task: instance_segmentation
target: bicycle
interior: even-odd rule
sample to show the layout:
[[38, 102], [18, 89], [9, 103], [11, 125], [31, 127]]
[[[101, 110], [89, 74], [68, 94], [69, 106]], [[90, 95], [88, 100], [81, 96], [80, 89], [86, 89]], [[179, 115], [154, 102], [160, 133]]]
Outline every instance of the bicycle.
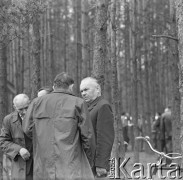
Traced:
[[[173, 163], [172, 163], [168, 166], [164, 166], [163, 168], [162, 164], [164, 157], [165, 158], [172, 160], [182, 159], [182, 155], [179, 153], [169, 153], [167, 154], [163, 152], [161, 152], [153, 148], [150, 142], [150, 138], [147, 136], [143, 137], [141, 136], [134, 138], [137, 140], [144, 140], [149, 146], [152, 151], [159, 155], [159, 159], [155, 165], [153, 172], [151, 170], [150, 173], [151, 173], [150, 176], [151, 178], [148, 180], [153, 180], [153, 176], [157, 175], [158, 170], [162, 169], [161, 170], [161, 171], [164, 170], [169, 170], [173, 172], [172, 170], [176, 170], [174, 169], [176, 168], [178, 172], [179, 169], [179, 175], [181, 171], [182, 173], [183, 171], [183, 169], [178, 166], [177, 164]], [[183, 179], [181, 176], [179, 179]], [[172, 168], [173, 165], [175, 168]], [[167, 165], [165, 164], [163, 164], [163, 165]], [[171, 178], [174, 179], [176, 178]], [[177, 171], [173, 171], [175, 172]], [[163, 177], [162, 179], [164, 179]]]

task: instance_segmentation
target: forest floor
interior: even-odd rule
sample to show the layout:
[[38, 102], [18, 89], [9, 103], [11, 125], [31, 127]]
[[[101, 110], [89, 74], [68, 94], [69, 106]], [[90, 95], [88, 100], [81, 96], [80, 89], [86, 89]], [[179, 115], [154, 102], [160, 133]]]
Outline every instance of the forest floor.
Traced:
[[[127, 170], [125, 171], [126, 176], [125, 180], [130, 179], [146, 180], [151, 180], [150, 170], [153, 171], [155, 165], [153, 165], [153, 163], [157, 163], [158, 157], [158, 155], [152, 152], [148, 153], [144, 152], [145, 151], [139, 152], [139, 164], [134, 165], [134, 155], [129, 146], [128, 149], [125, 155], [126, 162], [126, 166], [125, 164], [124, 167], [123, 171]], [[153, 175], [153, 180], [168, 180], [173, 179], [177, 180], [179, 179], [183, 179], [183, 177], [181, 177], [181, 175], [183, 176], [183, 173], [179, 174], [181, 172], [177, 170], [175, 174], [175, 166], [172, 166], [172, 169], [159, 169], [156, 174], [157, 175]], [[122, 171], [120, 171], [120, 175], [121, 179], [125, 179], [121, 177], [124, 177]], [[170, 168], [170, 165], [166, 165], [166, 167]], [[128, 172], [129, 175], [127, 175]], [[120, 164], [122, 163], [121, 161]], [[165, 167], [164, 165], [163, 167]]]
[[[129, 146], [127, 151], [125, 155], [125, 161], [126, 163], [123, 170], [124, 171], [126, 170], [127, 173], [124, 173], [128, 176], [126, 178], [122, 178], [124, 177], [123, 173], [119, 170], [120, 176], [121, 177], [117, 179], [126, 180], [151, 180], [150, 174], [149, 172], [153, 163], [157, 163], [158, 155], [155, 155], [157, 154], [151, 152], [149, 153], [143, 152], [145, 151], [139, 152], [139, 164], [134, 165], [134, 154], [130, 146]], [[175, 173], [171, 173], [169, 172], [173, 170], [171, 169], [168, 170], [160, 170], [153, 176], [153, 180], [172, 180], [170, 179], [178, 180], [183, 179], [181, 176], [182, 175], [183, 177], [183, 174], [179, 175], [178, 173], [175, 177]], [[3, 158], [3, 162], [5, 166], [3, 172], [4, 180], [5, 180], [9, 179], [6, 177], [8, 177], [6, 173], [10, 172], [10, 166], [9, 161], [5, 161], [5, 158]], [[103, 178], [100, 178], [100, 180], [103, 180]], [[111, 178], [109, 179], [115, 179], [113, 178], [109, 177]], [[174, 165], [173, 168], [175, 169]], [[129, 175], [127, 175], [128, 172]], [[105, 178], [104, 178], [105, 180], [107, 179]], [[121, 161], [120, 164], [122, 163]], [[181, 171], [176, 171], [179, 172]], [[164, 176], [165, 178], [162, 177]], [[161, 173], [162, 171], [162, 175]]]

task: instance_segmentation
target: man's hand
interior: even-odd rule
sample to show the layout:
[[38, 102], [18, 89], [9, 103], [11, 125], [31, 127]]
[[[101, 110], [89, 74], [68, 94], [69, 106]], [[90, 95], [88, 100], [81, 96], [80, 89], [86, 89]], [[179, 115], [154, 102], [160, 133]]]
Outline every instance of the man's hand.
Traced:
[[29, 159], [30, 155], [29, 151], [27, 149], [23, 148], [21, 148], [19, 152], [20, 155], [25, 161]]
[[96, 167], [96, 173], [98, 177], [103, 177], [107, 175], [107, 170], [104, 168]]

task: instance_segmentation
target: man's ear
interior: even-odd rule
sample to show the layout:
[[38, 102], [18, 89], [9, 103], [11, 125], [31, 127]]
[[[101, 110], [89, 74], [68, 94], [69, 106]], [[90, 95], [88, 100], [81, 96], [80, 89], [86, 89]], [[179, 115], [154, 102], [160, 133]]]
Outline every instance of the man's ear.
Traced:
[[100, 88], [100, 86], [99, 85], [96, 86], [97, 88], [98, 91]]
[[16, 111], [17, 109], [15, 105], [14, 104], [13, 107]]
[[101, 96], [101, 89], [100, 85], [97, 85], [97, 91], [99, 96]]

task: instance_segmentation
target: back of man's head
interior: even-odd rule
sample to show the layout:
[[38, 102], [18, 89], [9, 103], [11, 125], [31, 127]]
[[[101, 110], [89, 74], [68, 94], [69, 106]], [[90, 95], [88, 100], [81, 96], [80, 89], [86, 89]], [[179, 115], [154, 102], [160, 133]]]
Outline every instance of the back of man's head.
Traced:
[[64, 72], [59, 74], [55, 77], [54, 82], [54, 88], [57, 89], [67, 89], [71, 86], [70, 85], [74, 84], [74, 80], [66, 73]]
[[166, 113], [171, 112], [171, 110], [168, 106], [167, 108], [165, 108], [164, 112]]

